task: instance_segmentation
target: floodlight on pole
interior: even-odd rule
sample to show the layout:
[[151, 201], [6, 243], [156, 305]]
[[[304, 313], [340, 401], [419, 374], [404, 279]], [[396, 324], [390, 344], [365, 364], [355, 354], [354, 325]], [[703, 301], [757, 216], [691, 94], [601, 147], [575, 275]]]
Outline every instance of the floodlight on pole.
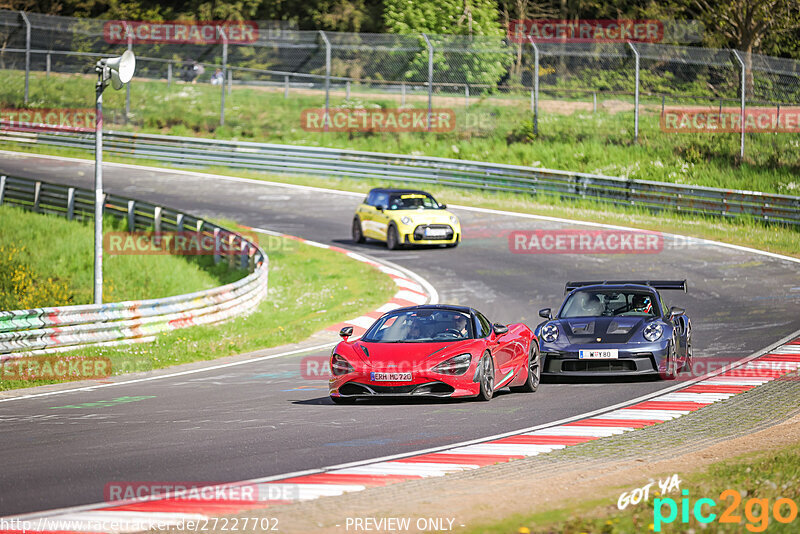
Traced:
[[135, 69], [135, 56], [131, 50], [127, 50], [120, 56], [112, 58], [105, 58], [98, 61], [95, 68], [98, 78], [96, 85], [95, 174], [94, 258], [94, 304], [103, 304], [102, 290], [103, 286], [102, 263], [103, 257], [102, 252], [103, 240], [102, 227], [103, 211], [105, 200], [102, 182], [102, 132], [103, 126], [102, 103], [102, 95], [104, 90], [110, 82], [114, 89], [119, 90], [132, 79]]

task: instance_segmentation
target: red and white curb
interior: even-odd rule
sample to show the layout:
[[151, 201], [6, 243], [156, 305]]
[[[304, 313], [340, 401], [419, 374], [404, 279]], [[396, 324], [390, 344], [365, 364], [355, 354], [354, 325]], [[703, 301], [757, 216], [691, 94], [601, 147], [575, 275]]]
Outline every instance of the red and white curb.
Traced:
[[796, 334], [768, 349], [707, 375], [625, 403], [561, 421], [482, 439], [398, 456], [380, 458], [322, 469], [214, 486], [215, 491], [224, 488], [246, 486], [257, 488], [252, 500], [226, 499], [203, 500], [184, 494], [167, 498], [121, 501], [11, 518], [0, 518], [0, 532], [21, 533], [24, 520], [25, 532], [135, 532], [154, 528], [185, 527], [191, 522], [211, 520], [220, 516], [362, 490], [409, 480], [439, 476], [537, 455], [602, 438], [621, 434], [668, 421], [780, 378], [800, 368], [800, 338]]

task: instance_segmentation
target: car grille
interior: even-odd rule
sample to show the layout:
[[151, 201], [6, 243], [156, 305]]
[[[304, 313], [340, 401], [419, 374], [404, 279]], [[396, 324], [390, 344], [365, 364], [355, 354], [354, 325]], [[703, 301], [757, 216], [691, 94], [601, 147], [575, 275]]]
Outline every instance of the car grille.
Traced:
[[339, 393], [344, 396], [364, 396], [387, 395], [422, 395], [445, 396], [454, 393], [454, 388], [447, 384], [440, 382], [431, 382], [423, 384], [412, 384], [396, 386], [383, 386], [371, 384], [367, 385], [354, 382], [348, 382], [339, 388]]
[[[431, 224], [429, 225], [418, 225], [414, 230], [414, 239], [419, 241], [420, 240], [452, 240], [454, 233], [453, 229], [450, 225], [442, 224]], [[445, 230], [445, 235], [433, 236], [425, 236], [425, 229], [434, 229]]]
[[636, 363], [631, 360], [621, 360], [566, 360], [562, 362], [561, 370], [564, 372], [582, 372], [586, 371], [597, 372], [613, 372], [636, 371]]

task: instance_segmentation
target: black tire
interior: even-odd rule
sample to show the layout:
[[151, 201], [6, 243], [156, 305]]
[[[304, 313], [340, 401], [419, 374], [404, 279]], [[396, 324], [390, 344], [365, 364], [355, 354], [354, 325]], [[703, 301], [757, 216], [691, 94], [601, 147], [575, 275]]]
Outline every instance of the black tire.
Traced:
[[541, 366], [540, 355], [537, 343], [532, 340], [528, 360], [528, 374], [526, 381], [523, 385], [510, 387], [511, 392], [528, 393], [536, 392], [541, 379]]
[[494, 367], [493, 360], [487, 352], [480, 361], [480, 390], [477, 399], [483, 401], [489, 401], [493, 397], [494, 391]]
[[330, 396], [330, 398], [334, 404], [341, 405], [351, 405], [355, 403], [356, 399], [351, 397], [346, 397]]
[[356, 217], [353, 220], [351, 231], [352, 238], [355, 243], [365, 243], [365, 238], [362, 230], [360, 218]]
[[390, 250], [396, 250], [400, 248], [401, 244], [400, 245], [397, 229], [392, 223], [387, 230], [387, 248]]
[[691, 329], [687, 333], [686, 346], [685, 361], [683, 366], [681, 370], [684, 372], [691, 373], [693, 369], [693, 356], [691, 340]]
[[674, 380], [677, 376], [678, 372], [677, 365], [677, 351], [674, 337], [669, 343], [667, 350], [667, 360], [664, 369], [659, 369], [659, 374], [662, 380]]

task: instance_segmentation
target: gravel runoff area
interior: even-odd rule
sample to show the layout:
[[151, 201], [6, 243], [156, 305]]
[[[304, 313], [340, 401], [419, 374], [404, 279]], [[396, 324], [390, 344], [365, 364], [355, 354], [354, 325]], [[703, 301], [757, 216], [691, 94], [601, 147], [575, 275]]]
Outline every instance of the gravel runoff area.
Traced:
[[[800, 443], [800, 370], [758, 387], [665, 423], [535, 456], [474, 470], [371, 488], [358, 492], [246, 512], [229, 517], [252, 518], [257, 517], [276, 518], [279, 532], [341, 533], [356, 530], [346, 528], [348, 518], [411, 518], [409, 532], [416, 532], [418, 518], [451, 518], [453, 529], [486, 523], [515, 514], [525, 514], [566, 507], [573, 503], [607, 498], [610, 505], [616, 503], [620, 493], [673, 474], [681, 475], [706, 468], [710, 463], [747, 454]], [[370, 532], [390, 532], [373, 528]]]

